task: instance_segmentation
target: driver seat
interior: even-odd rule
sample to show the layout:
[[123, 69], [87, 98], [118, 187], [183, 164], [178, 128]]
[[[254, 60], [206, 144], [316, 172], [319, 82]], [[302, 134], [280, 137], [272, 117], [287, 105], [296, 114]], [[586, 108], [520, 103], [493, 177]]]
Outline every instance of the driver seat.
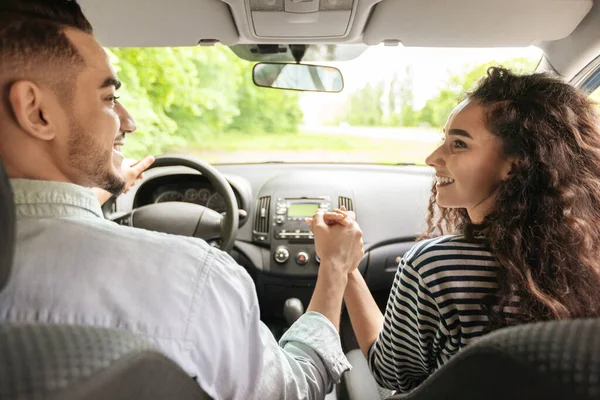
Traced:
[[[71, 325], [13, 324], [0, 323], [0, 399], [91, 399], [136, 399], [140, 400], [163, 399], [211, 399], [195, 381], [172, 361], [152, 348], [145, 340], [127, 331]], [[15, 215], [11, 187], [0, 158], [0, 291], [5, 287], [9, 279], [14, 254], [15, 238]]]

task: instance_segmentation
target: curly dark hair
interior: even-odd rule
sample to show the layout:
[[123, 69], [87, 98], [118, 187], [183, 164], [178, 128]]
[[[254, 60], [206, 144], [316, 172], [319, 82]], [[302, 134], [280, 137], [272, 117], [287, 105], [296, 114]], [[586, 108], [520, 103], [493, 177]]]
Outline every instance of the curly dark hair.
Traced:
[[[485, 108], [485, 124], [488, 130], [501, 139], [505, 156], [515, 156], [519, 160], [515, 171], [498, 189], [494, 211], [478, 226], [472, 224], [465, 209], [444, 209], [436, 205], [436, 188], [434, 183], [428, 209], [428, 228], [424, 238], [447, 233], [461, 233], [472, 239], [480, 233], [500, 264], [497, 293], [483, 300], [490, 322], [490, 330], [517, 323], [600, 316], [600, 122], [594, 104], [579, 90], [547, 73], [517, 75], [502, 67], [492, 67], [467, 98]], [[517, 298], [518, 320], [506, 318], [503, 312]]]

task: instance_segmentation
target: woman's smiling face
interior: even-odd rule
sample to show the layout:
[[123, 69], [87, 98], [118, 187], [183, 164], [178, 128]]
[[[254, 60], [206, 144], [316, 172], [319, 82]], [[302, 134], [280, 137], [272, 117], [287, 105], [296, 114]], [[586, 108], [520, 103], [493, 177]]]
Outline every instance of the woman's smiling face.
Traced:
[[487, 129], [485, 125], [485, 108], [473, 101], [465, 100], [454, 109], [450, 115], [444, 130], [444, 142], [426, 158], [426, 163], [434, 168], [436, 172], [437, 204], [444, 208], [466, 208], [472, 223], [480, 223], [494, 208], [496, 191], [500, 183], [508, 177], [515, 161], [514, 157], [505, 157], [501, 140]]

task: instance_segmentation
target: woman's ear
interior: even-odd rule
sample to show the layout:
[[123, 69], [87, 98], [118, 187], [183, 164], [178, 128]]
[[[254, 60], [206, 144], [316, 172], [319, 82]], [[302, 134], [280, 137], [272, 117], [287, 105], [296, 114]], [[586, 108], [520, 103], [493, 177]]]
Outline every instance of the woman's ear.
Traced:
[[17, 123], [24, 132], [38, 139], [47, 141], [53, 139], [55, 135], [55, 131], [53, 126], [49, 121], [42, 91], [36, 84], [30, 81], [22, 80], [13, 83], [9, 89], [9, 104]]
[[519, 158], [515, 157], [509, 157], [506, 161], [506, 166], [505, 170], [503, 174], [503, 180], [507, 180], [513, 177], [521, 166], [521, 161]]

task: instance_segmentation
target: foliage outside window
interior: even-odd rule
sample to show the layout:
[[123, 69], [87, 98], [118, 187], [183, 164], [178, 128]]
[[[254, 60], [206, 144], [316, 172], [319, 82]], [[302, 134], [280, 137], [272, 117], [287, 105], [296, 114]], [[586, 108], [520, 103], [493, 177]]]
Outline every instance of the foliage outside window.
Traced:
[[[318, 126], [305, 124], [305, 105], [316, 98], [304, 93], [256, 87], [251, 78], [253, 64], [239, 58], [225, 46], [209, 48], [148, 48], [108, 49], [124, 87], [120, 92], [122, 102], [137, 121], [139, 131], [129, 138], [124, 149], [127, 156], [138, 158], [147, 154], [182, 153], [193, 155], [212, 163], [261, 162], [271, 161], [296, 162], [342, 162], [405, 163], [423, 164], [425, 157], [438, 144], [440, 132], [450, 111], [491, 65], [501, 65], [524, 72], [534, 71], [540, 57], [511, 59], [467, 66], [461, 71], [448, 74], [434, 95], [420, 105], [415, 104], [413, 81], [414, 67], [398, 67], [391, 76], [378, 76], [378, 71], [370, 71], [370, 80], [356, 89], [338, 94], [320, 93], [318, 106], [326, 117]], [[355, 61], [333, 64], [344, 72], [344, 66]]]

